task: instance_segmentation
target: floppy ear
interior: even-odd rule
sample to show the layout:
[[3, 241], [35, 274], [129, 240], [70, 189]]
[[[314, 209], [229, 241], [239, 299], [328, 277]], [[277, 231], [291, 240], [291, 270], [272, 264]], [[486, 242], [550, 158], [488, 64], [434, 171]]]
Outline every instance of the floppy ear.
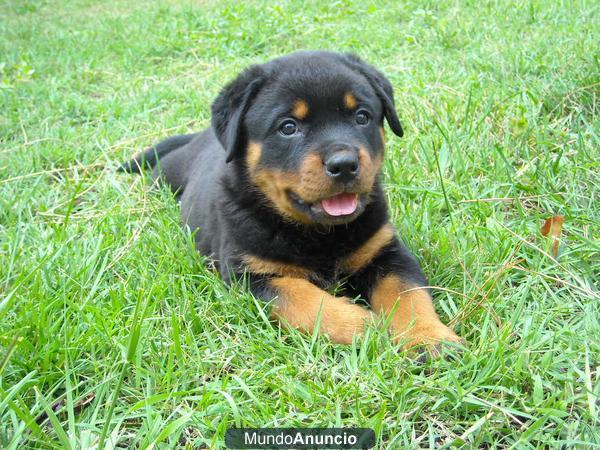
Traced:
[[394, 102], [393, 89], [388, 79], [379, 71], [370, 65], [364, 62], [358, 57], [352, 54], [343, 54], [347, 66], [358, 72], [365, 77], [373, 88], [382, 103], [384, 111], [384, 115], [391, 129], [397, 136], [402, 137], [404, 133], [396, 111]]
[[227, 85], [219, 94], [211, 106], [212, 118], [212, 126], [219, 140], [226, 152], [226, 162], [228, 163], [241, 154], [246, 144], [246, 139], [243, 121], [245, 115], [251, 105], [252, 101], [265, 81], [265, 74], [259, 66], [252, 66]]

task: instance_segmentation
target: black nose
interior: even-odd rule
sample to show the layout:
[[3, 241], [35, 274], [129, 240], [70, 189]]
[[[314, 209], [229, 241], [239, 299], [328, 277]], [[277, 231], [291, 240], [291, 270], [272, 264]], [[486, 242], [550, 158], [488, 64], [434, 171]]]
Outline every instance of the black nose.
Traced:
[[338, 151], [334, 153], [326, 159], [325, 164], [326, 174], [337, 181], [344, 182], [352, 181], [359, 173], [359, 164], [357, 152], [346, 150]]

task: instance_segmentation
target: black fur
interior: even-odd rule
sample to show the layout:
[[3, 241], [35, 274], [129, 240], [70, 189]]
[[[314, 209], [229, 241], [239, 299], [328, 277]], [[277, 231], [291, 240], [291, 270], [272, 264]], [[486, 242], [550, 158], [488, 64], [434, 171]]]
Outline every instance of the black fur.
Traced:
[[241, 154], [245, 143], [244, 141], [245, 135], [243, 127], [243, 119], [250, 105], [253, 98], [265, 81], [264, 75], [262, 71], [259, 67], [254, 66], [248, 69], [241, 75], [223, 89], [214, 102], [212, 106], [212, 125], [219, 141], [227, 153], [226, 162], [229, 162]]
[[353, 55], [345, 55], [347, 64], [354, 69], [358, 71], [369, 80], [370, 84], [374, 88], [384, 107], [384, 114], [392, 131], [399, 137], [403, 137], [403, 130], [397, 115], [394, 104], [393, 88], [390, 83], [381, 72], [370, 66], [363, 63], [360, 59]]
[[152, 169], [160, 162], [158, 161], [172, 151], [184, 146], [190, 142], [197, 134], [187, 134], [185, 135], [177, 135], [164, 140], [139, 155], [135, 158], [121, 165], [117, 170], [121, 172], [140, 173], [144, 169]]
[[[344, 273], [340, 264], [343, 259], [359, 248], [388, 221], [386, 200], [378, 178], [361, 201], [360, 213], [343, 223], [328, 223], [317, 218], [314, 223], [300, 223], [281, 213], [252, 180], [244, 155], [250, 141], [262, 144], [261, 168], [296, 173], [309, 153], [318, 149], [324, 157], [343, 146], [363, 146], [374, 159], [382, 155], [383, 147], [379, 128], [385, 118], [394, 133], [401, 137], [403, 133], [394, 105], [392, 87], [384, 75], [355, 56], [326, 52], [298, 52], [248, 69], [224, 88], [212, 105], [212, 127], [200, 133], [169, 138], [121, 167], [123, 171], [138, 172], [143, 163], [154, 168], [154, 177], [161, 177], [181, 198], [182, 222], [194, 230], [198, 251], [212, 257], [226, 282], [245, 273], [243, 256], [251, 255], [268, 260], [293, 264], [310, 269], [313, 283], [326, 289], [345, 277], [350, 293], [367, 297], [374, 282], [385, 274], [394, 273], [418, 285], [425, 285], [426, 281], [416, 261], [395, 237], [370, 265], [353, 274]], [[277, 128], [293, 102], [298, 97], [309, 104], [309, 118], [298, 122], [301, 132], [292, 138], [281, 135]], [[356, 125], [354, 113], [345, 111], [340, 101], [345, 91], [352, 91], [371, 114], [373, 123], [362, 127]], [[254, 294], [270, 301], [274, 294], [268, 287], [268, 276], [249, 273]]]

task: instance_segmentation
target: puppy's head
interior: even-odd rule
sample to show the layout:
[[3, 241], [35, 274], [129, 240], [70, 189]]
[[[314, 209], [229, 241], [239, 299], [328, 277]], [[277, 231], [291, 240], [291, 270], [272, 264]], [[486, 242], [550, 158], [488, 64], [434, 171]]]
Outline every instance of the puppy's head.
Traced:
[[305, 224], [337, 225], [350, 222], [360, 215], [368, 203], [383, 159], [384, 147], [383, 122], [385, 118], [393, 132], [400, 137], [403, 133], [394, 106], [392, 87], [387, 79], [378, 71], [354, 56], [327, 52], [298, 52], [248, 69], [222, 91], [212, 106], [213, 127], [227, 154], [227, 161], [243, 165], [253, 186], [259, 189], [266, 199], [283, 217]]

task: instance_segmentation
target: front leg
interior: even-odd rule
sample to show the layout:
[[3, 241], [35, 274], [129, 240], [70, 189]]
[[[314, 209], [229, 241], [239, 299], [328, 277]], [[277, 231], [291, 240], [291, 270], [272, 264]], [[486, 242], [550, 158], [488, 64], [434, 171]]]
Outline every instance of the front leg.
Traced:
[[395, 339], [404, 343], [405, 349], [417, 345], [435, 345], [444, 341], [461, 342], [460, 338], [448, 327], [441, 322], [433, 306], [432, 299], [427, 289], [396, 273], [390, 273], [376, 280], [370, 298], [370, 302], [374, 311], [390, 318], [390, 327]]
[[352, 303], [345, 297], [336, 297], [323, 290], [305, 278], [301, 278], [302, 273], [297, 271], [290, 272], [289, 265], [283, 270], [274, 270], [271, 262], [267, 263], [263, 261], [259, 267], [256, 263], [250, 267], [263, 273], [249, 273], [251, 290], [255, 296], [267, 301], [274, 300], [271, 312], [271, 317], [279, 321], [282, 325], [292, 327], [309, 334], [313, 332], [318, 323], [320, 333], [328, 335], [334, 343], [343, 344], [351, 344], [354, 336], [362, 336], [367, 325], [373, 318], [372, 313], [366, 309]]
[[[403, 343], [405, 348], [422, 345], [434, 346], [444, 341], [461, 342], [462, 340], [448, 327], [442, 323], [435, 311], [425, 278], [416, 260], [395, 237], [391, 236], [388, 240], [379, 245], [369, 247], [370, 257], [365, 259], [361, 267], [355, 267], [355, 273], [350, 279], [350, 284], [362, 295], [367, 297], [374, 312], [389, 320], [391, 332], [395, 340]], [[357, 255], [369, 254], [362, 249], [352, 256], [354, 262]]]

